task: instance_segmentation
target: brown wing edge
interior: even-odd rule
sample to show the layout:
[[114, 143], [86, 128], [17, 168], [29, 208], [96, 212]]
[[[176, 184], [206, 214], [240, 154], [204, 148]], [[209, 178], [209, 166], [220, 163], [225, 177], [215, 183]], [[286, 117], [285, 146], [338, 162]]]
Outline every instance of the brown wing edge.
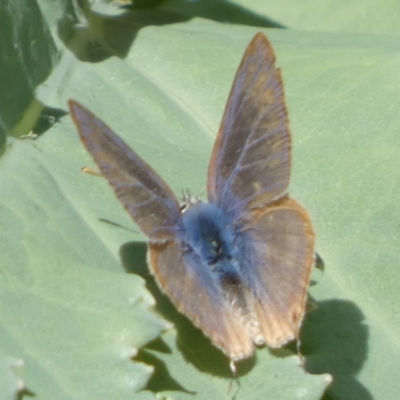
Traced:
[[263, 310], [263, 305], [255, 300], [254, 307], [260, 326], [265, 338], [265, 342], [268, 347], [274, 348], [278, 348], [293, 340], [298, 340], [301, 327], [305, 314], [308, 289], [312, 268], [315, 262], [315, 255], [314, 246], [315, 236], [310, 216], [306, 210], [295, 200], [288, 196], [277, 201], [266, 209], [262, 210], [255, 210], [254, 217], [256, 221], [274, 210], [285, 210], [292, 211], [298, 215], [303, 223], [304, 233], [307, 238], [306, 255], [303, 263], [304, 267], [304, 273], [302, 277], [300, 286], [302, 289], [298, 297], [298, 301], [294, 302], [283, 317], [279, 317], [280, 313], [279, 307], [277, 307], [271, 312], [267, 316]]

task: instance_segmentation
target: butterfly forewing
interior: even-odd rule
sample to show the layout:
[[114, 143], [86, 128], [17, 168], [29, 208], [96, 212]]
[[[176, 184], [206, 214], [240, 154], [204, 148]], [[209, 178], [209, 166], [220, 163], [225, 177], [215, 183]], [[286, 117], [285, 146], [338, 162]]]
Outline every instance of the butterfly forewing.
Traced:
[[284, 194], [288, 186], [290, 174], [290, 138], [287, 115], [284, 99], [280, 71], [274, 67], [275, 56], [272, 48], [265, 36], [260, 33], [253, 38], [244, 55], [234, 81], [211, 157], [208, 173], [208, 200], [218, 205], [226, 211], [237, 216], [243, 214], [246, 209], [262, 206]]
[[77, 102], [70, 100], [69, 105], [72, 117], [77, 127], [83, 143], [98, 165], [102, 174], [114, 189], [117, 196], [143, 232], [151, 238], [167, 238], [172, 233], [167, 230], [174, 227], [180, 217], [180, 209], [177, 200], [169, 187], [153, 169], [127, 146], [108, 126], [93, 114]]

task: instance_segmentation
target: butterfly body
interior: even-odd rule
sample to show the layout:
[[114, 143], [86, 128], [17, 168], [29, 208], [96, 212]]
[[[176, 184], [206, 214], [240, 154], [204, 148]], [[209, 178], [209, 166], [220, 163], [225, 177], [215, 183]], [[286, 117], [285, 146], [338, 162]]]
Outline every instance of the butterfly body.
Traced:
[[227, 262], [232, 258], [232, 250], [234, 235], [231, 223], [227, 215], [215, 205], [208, 203], [197, 203], [186, 210], [182, 215], [183, 237], [191, 252], [200, 259], [213, 270], [215, 265]]
[[185, 264], [193, 266], [197, 269], [193, 273], [204, 278], [208, 283], [210, 296], [214, 297], [214, 302], [220, 302], [222, 308], [230, 308], [239, 315], [248, 313], [244, 285], [241, 278], [243, 269], [242, 253], [238, 247], [238, 241], [243, 239], [243, 233], [238, 232], [238, 228], [228, 216], [214, 204], [206, 203], [200, 203], [191, 207], [183, 214], [182, 219], [184, 230], [184, 237], [182, 255]]
[[157, 173], [96, 116], [75, 101], [69, 101], [70, 110], [84, 144], [113, 188], [118, 198], [141, 229], [149, 238], [148, 263], [160, 287], [169, 297], [178, 309], [184, 314], [209, 337], [212, 343], [223, 351], [233, 363], [253, 355], [255, 345], [266, 345], [275, 348], [297, 338], [304, 314], [308, 283], [314, 258], [314, 235], [311, 220], [306, 210], [287, 194], [290, 175], [290, 154], [291, 140], [279, 69], [274, 66], [275, 58], [272, 48], [264, 35], [260, 33], [253, 38], [244, 55], [235, 78], [211, 157], [207, 182], [208, 202], [188, 201], [182, 208], [170, 188]]
[[[245, 327], [253, 330], [257, 323], [251, 301], [245, 289], [256, 282], [251, 282], [251, 276], [247, 276], [246, 259], [250, 259], [251, 241], [243, 227], [238, 221], [234, 221], [213, 203], [199, 203], [190, 207], [182, 216], [183, 233], [182, 238], [182, 255], [185, 264], [197, 268], [192, 273], [196, 275], [196, 279], [204, 279], [204, 285], [208, 286], [210, 296], [214, 297], [214, 302], [220, 302], [221, 309], [226, 309], [244, 325], [254, 325]], [[264, 344], [265, 340], [261, 337], [261, 333], [257, 331], [258, 337], [253, 340], [258, 345]], [[251, 332], [251, 336], [256, 335]]]

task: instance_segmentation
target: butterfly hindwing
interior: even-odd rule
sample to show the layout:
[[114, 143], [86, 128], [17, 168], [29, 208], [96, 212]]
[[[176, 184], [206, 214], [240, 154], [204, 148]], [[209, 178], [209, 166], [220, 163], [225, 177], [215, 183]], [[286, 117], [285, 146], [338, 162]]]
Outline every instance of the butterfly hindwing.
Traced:
[[304, 315], [307, 291], [311, 269], [314, 258], [314, 236], [311, 221], [307, 212], [292, 198], [286, 196], [275, 204], [262, 210], [255, 211], [252, 224], [239, 235], [237, 242], [240, 249], [238, 253], [243, 257], [239, 262], [242, 267], [241, 275], [244, 285], [252, 289], [247, 301], [257, 320], [264, 338], [264, 342], [270, 347], [279, 347], [289, 341], [297, 338], [302, 320]]
[[233, 316], [221, 291], [210, 273], [210, 266], [195, 257], [187, 257], [182, 251], [180, 242], [159, 244], [149, 243], [148, 262], [161, 288], [173, 301], [179, 310], [190, 318], [194, 324], [202, 330], [204, 334], [232, 360], [239, 360], [250, 356], [253, 351], [253, 343], [241, 321]]

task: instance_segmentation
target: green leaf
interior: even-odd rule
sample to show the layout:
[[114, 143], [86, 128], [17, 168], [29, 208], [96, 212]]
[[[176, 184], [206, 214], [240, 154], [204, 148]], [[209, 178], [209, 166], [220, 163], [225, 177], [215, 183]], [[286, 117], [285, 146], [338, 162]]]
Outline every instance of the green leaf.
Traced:
[[0, 150], [4, 143], [6, 134], [13, 130], [12, 134], [16, 136], [27, 134], [38, 118], [41, 109], [40, 105], [32, 103], [36, 86], [43, 82], [47, 77], [55, 63], [56, 51], [51, 37], [37, 5], [35, 1], [30, 2], [29, 7], [24, 0], [7, 1], [3, 0], [0, 6], [0, 23], [1, 27], [0, 34], [0, 58], [1, 62], [0, 85], [0, 135]]
[[180, 12], [193, 17], [199, 16], [222, 22], [241, 24], [263, 27], [276, 27], [308, 31], [323, 32], [349, 32], [384, 34], [400, 34], [400, 3], [396, 0], [382, 0], [378, 3], [374, 0], [326, 0], [322, 1], [316, 0], [282, 0], [278, 1], [270, 0], [199, 0], [195, 1], [179, 0], [168, 0], [161, 6], [166, 10]]
[[[63, 118], [36, 141], [10, 139], [0, 162], [0, 260], [0, 367], [6, 377], [0, 381], [0, 398], [15, 398], [24, 387], [38, 399], [95, 399], [155, 398], [152, 392], [176, 398], [225, 398], [231, 381], [227, 359], [184, 318], [178, 314], [145, 273], [145, 238], [139, 233], [103, 179], [79, 172], [82, 167], [94, 164], [84, 149], [68, 116]], [[319, 308], [307, 315], [302, 334], [302, 348], [309, 373], [331, 373], [335, 379], [325, 399], [394, 399], [399, 389], [396, 372], [399, 367], [399, 286], [396, 275], [399, 223], [396, 211], [400, 188], [398, 156], [400, 122], [398, 115], [400, 58], [397, 37], [340, 33], [328, 34], [282, 30], [263, 30], [273, 43], [282, 70], [293, 135], [293, 173], [291, 193], [311, 211], [317, 234], [317, 249], [327, 269], [320, 282], [309, 290]], [[73, 97], [101, 117], [165, 178], [178, 196], [185, 189], [199, 195], [204, 188], [209, 156], [234, 74], [247, 43], [258, 29], [212, 23], [199, 19], [177, 24], [173, 22], [186, 19], [170, 13], [143, 11], [123, 14], [111, 20], [105, 15], [74, 15], [68, 0], [65, 9], [41, 6], [53, 34], [58, 11], [65, 44], [58, 42], [60, 61], [47, 81], [36, 92], [47, 106], [66, 108], [66, 100]], [[299, 359], [288, 350], [275, 353], [260, 348], [255, 358], [238, 365], [239, 390], [233, 381], [230, 394], [238, 398], [320, 399], [330, 377], [306, 374], [298, 365]], [[151, 308], [154, 302], [148, 291], [156, 298], [156, 311], [174, 323], [175, 329], [158, 336], [169, 326]], [[141, 272], [146, 279], [146, 288], [141, 277], [124, 272]], [[149, 22], [160, 25], [144, 28]]]
[[[140, 347], [159, 335], [167, 326], [149, 308], [155, 303], [145, 289], [141, 278], [123, 274], [117, 256], [117, 246], [94, 231], [98, 219], [88, 219], [82, 206], [68, 186], [74, 186], [83, 193], [88, 189], [80, 179], [79, 169], [72, 167], [62, 179], [51, 165], [56, 163], [56, 153], [68, 151], [66, 142], [61, 140], [57, 149], [37, 144], [18, 142], [1, 159], [1, 179], [2, 195], [0, 219], [2, 264], [0, 290], [1, 303], [0, 354], [24, 360], [24, 367], [20, 373], [28, 389], [40, 398], [68, 399], [72, 398], [89, 399], [93, 397], [127, 399], [135, 392], [143, 388], [152, 371], [150, 367], [130, 361]], [[62, 180], [69, 176], [69, 184]]]
[[16, 399], [18, 395], [24, 388], [24, 384], [23, 380], [19, 377], [16, 371], [23, 367], [23, 361], [15, 358], [11, 356], [2, 356], [0, 359], [0, 392], [4, 400], [11, 400]]
[[[236, 380], [229, 379], [229, 372], [227, 368], [224, 373], [210, 375], [206, 374], [199, 374], [199, 365], [189, 363], [181, 355], [194, 353], [178, 351], [183, 347], [176, 347], [175, 343], [176, 337], [171, 331], [162, 336], [166, 344], [173, 350], [170, 354], [156, 351], [151, 352], [168, 367], [168, 373], [173, 377], [179, 377], [179, 388], [173, 387], [161, 393], [165, 396], [169, 396], [175, 399], [191, 399], [195, 394], [198, 399], [230, 399], [236, 394], [237, 398], [254, 399], [267, 398], [273, 400], [283, 400], [302, 399], [306, 400], [319, 399], [331, 380], [330, 375], [313, 375], [305, 374], [300, 358], [287, 351], [278, 351], [273, 356], [266, 350], [257, 353], [256, 361], [242, 363], [240, 376]], [[208, 351], [203, 356], [203, 367], [208, 364], [209, 368], [219, 363], [218, 356], [214, 358], [214, 351]], [[158, 377], [158, 385], [160, 381], [166, 387], [166, 377]]]

